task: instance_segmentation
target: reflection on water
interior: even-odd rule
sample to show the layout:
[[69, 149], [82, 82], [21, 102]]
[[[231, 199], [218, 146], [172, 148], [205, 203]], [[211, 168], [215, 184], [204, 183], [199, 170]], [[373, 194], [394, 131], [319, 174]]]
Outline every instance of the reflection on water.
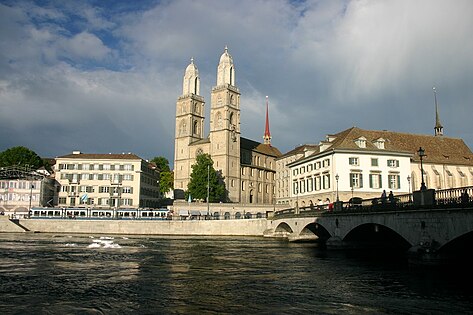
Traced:
[[249, 313], [254, 314], [304, 314], [308, 313], [327, 314], [394, 314], [471, 313], [473, 309], [473, 290], [470, 286], [471, 274], [465, 271], [412, 269], [401, 259], [374, 253], [352, 253], [324, 251], [311, 244], [294, 244], [279, 240], [258, 238], [210, 237], [105, 237], [78, 235], [20, 234], [0, 234], [0, 308], [3, 314], [199, 314]]

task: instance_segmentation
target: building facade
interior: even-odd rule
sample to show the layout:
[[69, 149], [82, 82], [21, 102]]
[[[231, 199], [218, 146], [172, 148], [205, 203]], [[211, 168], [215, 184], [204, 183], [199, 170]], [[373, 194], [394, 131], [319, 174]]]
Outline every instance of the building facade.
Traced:
[[473, 185], [473, 155], [471, 151], [461, 139], [444, 137], [442, 132], [436, 132], [434, 136], [381, 131], [364, 130], [354, 127], [328, 137], [316, 146], [300, 148], [284, 155], [276, 161], [286, 176], [278, 176], [278, 194], [277, 203], [284, 203], [302, 207], [316, 204], [327, 199], [332, 202], [338, 199], [345, 202], [353, 197], [370, 198], [379, 197], [383, 191], [392, 191], [394, 195], [410, 193], [421, 188], [421, 165], [418, 150], [422, 147], [425, 153], [423, 161], [424, 180], [428, 188], [439, 189], [461, 187]]
[[280, 155], [279, 150], [270, 144], [269, 121], [267, 120], [267, 134], [265, 131], [265, 143], [260, 143], [241, 137], [240, 122], [240, 93], [235, 80], [235, 69], [232, 57], [226, 48], [221, 56], [217, 69], [217, 81], [211, 92], [210, 121], [209, 135], [204, 137], [205, 104], [204, 99], [200, 94], [200, 79], [198, 70], [192, 59], [185, 71], [183, 82], [183, 92], [176, 103], [175, 144], [174, 167], [174, 190], [186, 191], [190, 178], [192, 167], [196, 160], [196, 156], [203, 153], [209, 154], [214, 162], [214, 168], [222, 173], [229, 202], [244, 203], [273, 203], [275, 194], [274, 184], [275, 164], [274, 159]]
[[75, 150], [72, 154], [67, 155], [56, 158], [56, 163], [54, 167], [56, 179], [59, 185], [58, 198], [58, 206], [64, 207], [124, 208], [155, 208], [159, 206], [160, 195], [159, 190], [159, 173], [154, 165], [133, 154], [85, 154]]

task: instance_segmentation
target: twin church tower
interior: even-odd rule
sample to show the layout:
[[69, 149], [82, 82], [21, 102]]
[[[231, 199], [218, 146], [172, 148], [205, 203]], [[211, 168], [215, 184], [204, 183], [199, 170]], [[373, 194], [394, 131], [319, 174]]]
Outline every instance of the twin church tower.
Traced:
[[235, 69], [232, 58], [226, 46], [217, 68], [217, 81], [211, 92], [210, 125], [210, 131], [208, 136], [204, 137], [205, 103], [204, 99], [200, 94], [200, 79], [198, 70], [192, 58], [184, 73], [182, 94], [178, 99], [176, 105], [175, 145], [174, 166], [174, 189], [186, 191], [192, 170], [191, 166], [195, 163], [197, 154], [208, 153], [214, 162], [214, 168], [222, 172], [228, 194], [228, 201], [242, 203], [273, 203], [275, 196], [275, 164], [274, 159], [281, 155], [280, 151], [271, 145], [270, 139], [268, 113], [268, 106], [266, 110], [266, 126], [263, 144], [241, 137], [240, 122], [240, 93], [235, 83]]

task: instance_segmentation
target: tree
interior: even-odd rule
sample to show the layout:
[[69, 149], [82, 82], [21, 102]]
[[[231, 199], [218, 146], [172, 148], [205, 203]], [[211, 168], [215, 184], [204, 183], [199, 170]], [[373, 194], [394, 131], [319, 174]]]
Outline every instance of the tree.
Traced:
[[16, 146], [18, 147], [13, 147], [4, 151], [0, 153], [0, 166], [4, 167], [5, 166], [21, 166], [25, 167], [27, 166], [34, 170], [38, 169], [44, 165], [43, 160], [33, 151], [25, 147], [21, 146]]
[[192, 166], [192, 170], [188, 187], [188, 192], [192, 198], [206, 200], [207, 198], [207, 186], [209, 183], [209, 202], [224, 201], [225, 199], [226, 191], [221, 172], [217, 172], [213, 167], [213, 162], [209, 154], [201, 154], [196, 157], [196, 163]]
[[156, 164], [157, 168], [160, 172], [160, 190], [161, 194], [164, 194], [170, 190], [173, 189], [173, 174], [170, 170], [169, 163], [168, 159], [162, 156], [158, 156], [154, 158], [150, 161]]
[[157, 156], [152, 159], [151, 162], [155, 163], [159, 171], [165, 171], [169, 172], [170, 171], [169, 162], [165, 157], [161, 156]]

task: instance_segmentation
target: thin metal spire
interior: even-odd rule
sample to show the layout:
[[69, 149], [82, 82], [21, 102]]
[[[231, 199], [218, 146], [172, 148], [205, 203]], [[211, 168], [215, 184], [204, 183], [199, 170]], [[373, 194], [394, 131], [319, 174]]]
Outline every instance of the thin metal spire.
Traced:
[[271, 144], [271, 137], [269, 125], [269, 111], [268, 96], [266, 96], [266, 118], [265, 131], [263, 139], [264, 139], [264, 144], [272, 145]]
[[441, 123], [440, 124], [440, 119], [438, 109], [437, 96], [435, 87], [433, 87], [434, 96], [435, 104], [435, 109], [436, 121], [434, 129], [435, 135], [436, 136], [442, 136], [443, 134], [443, 127]]

